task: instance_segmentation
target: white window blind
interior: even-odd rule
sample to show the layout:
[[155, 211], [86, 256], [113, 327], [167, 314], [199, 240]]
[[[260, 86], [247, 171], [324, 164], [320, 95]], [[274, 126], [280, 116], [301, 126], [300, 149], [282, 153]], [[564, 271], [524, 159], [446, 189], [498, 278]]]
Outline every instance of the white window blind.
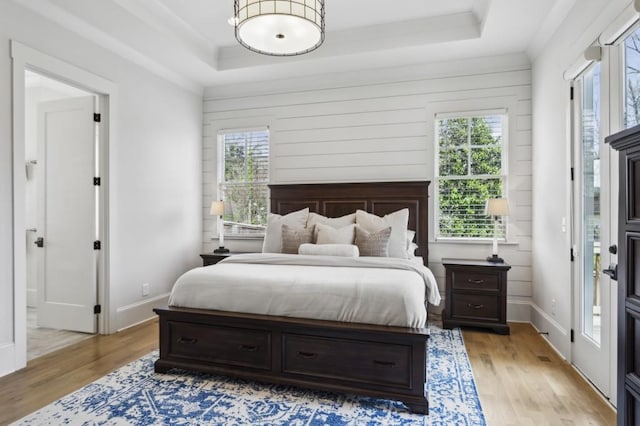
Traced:
[[218, 176], [221, 197], [225, 202], [225, 212], [224, 216], [225, 234], [232, 235], [241, 235], [262, 234], [266, 225], [267, 215], [269, 210], [268, 201], [269, 166], [269, 129], [247, 131], [224, 131], [219, 133], [219, 156], [220, 160]]
[[[506, 126], [506, 113], [481, 114], [476, 113], [465, 115], [436, 116], [436, 135], [438, 151], [437, 159], [437, 238], [493, 238], [494, 224], [492, 218], [484, 214], [486, 199], [503, 197], [505, 192], [506, 160], [505, 144]], [[506, 218], [502, 218], [498, 228], [498, 238], [506, 238]]]

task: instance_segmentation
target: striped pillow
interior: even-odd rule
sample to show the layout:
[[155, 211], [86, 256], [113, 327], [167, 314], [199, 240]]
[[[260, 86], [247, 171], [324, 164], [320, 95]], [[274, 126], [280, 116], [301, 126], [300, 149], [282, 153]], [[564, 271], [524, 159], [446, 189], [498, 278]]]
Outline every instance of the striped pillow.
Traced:
[[388, 257], [389, 255], [388, 250], [392, 227], [388, 227], [375, 232], [370, 233], [356, 224], [355, 231], [355, 244], [359, 250], [360, 256], [365, 256]]
[[305, 228], [293, 227], [283, 224], [282, 227], [282, 253], [293, 254], [298, 254], [299, 245], [306, 243], [313, 243], [314, 227]]

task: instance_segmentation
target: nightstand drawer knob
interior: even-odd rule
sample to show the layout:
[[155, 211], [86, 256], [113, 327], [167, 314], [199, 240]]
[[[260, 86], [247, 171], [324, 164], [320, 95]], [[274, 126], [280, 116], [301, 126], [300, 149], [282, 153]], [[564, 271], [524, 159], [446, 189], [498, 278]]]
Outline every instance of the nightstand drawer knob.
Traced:
[[484, 282], [484, 280], [482, 279], [468, 279], [468, 282], [474, 284], [483, 284]]
[[259, 347], [258, 345], [254, 345], [240, 344], [239, 347], [240, 350], [248, 352], [254, 352], [258, 351]]
[[473, 304], [469, 303], [468, 305], [467, 303], [467, 307], [474, 309], [480, 309], [484, 308], [484, 305], [482, 304]]
[[391, 368], [395, 366], [396, 364], [395, 362], [387, 361], [373, 360], [373, 363], [376, 365], [383, 367]]
[[181, 337], [178, 341], [179, 343], [190, 344], [196, 344], [198, 340], [199, 339], [186, 337]]

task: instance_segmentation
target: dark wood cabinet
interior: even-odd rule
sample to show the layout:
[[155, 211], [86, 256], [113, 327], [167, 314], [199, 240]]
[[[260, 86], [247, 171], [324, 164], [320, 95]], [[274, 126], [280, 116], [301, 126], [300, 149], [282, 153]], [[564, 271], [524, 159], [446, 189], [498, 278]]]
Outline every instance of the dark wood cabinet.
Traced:
[[445, 307], [443, 314], [443, 328], [450, 328], [461, 326], [468, 326], [489, 328], [500, 334], [509, 334], [509, 327], [506, 320], [507, 273], [511, 266], [505, 263], [492, 263], [482, 260], [442, 259], [446, 272]]
[[605, 138], [605, 142], [619, 152], [618, 248], [617, 246], [618, 260], [617, 274], [618, 284], [618, 313], [617, 407], [618, 425], [637, 425], [640, 420], [640, 270], [636, 271], [636, 266], [640, 266], [640, 126], [636, 126]]
[[215, 264], [226, 258], [235, 254], [243, 254], [238, 252], [229, 252], [227, 253], [205, 253], [199, 254], [203, 262], [203, 266], [207, 266]]

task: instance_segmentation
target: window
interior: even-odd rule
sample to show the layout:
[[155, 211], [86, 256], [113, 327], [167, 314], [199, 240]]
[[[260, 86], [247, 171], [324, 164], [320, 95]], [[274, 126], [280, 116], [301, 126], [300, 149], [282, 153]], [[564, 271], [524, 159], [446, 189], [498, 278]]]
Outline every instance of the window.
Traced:
[[624, 42], [624, 60], [625, 64], [624, 69], [624, 96], [625, 100], [624, 111], [624, 128], [628, 128], [640, 124], [640, 29], [637, 29], [627, 37]]
[[262, 235], [266, 225], [268, 210], [269, 154], [269, 129], [246, 131], [227, 131], [219, 133], [219, 157], [218, 177], [220, 198], [225, 201], [225, 207], [224, 222], [226, 235]]
[[[493, 238], [494, 224], [492, 219], [484, 213], [486, 200], [490, 198], [501, 198], [505, 192], [506, 168], [505, 138], [507, 117], [504, 111], [498, 113], [436, 116], [436, 137], [438, 150], [437, 179], [437, 238]], [[498, 227], [498, 238], [506, 238], [506, 223], [502, 219]]]

